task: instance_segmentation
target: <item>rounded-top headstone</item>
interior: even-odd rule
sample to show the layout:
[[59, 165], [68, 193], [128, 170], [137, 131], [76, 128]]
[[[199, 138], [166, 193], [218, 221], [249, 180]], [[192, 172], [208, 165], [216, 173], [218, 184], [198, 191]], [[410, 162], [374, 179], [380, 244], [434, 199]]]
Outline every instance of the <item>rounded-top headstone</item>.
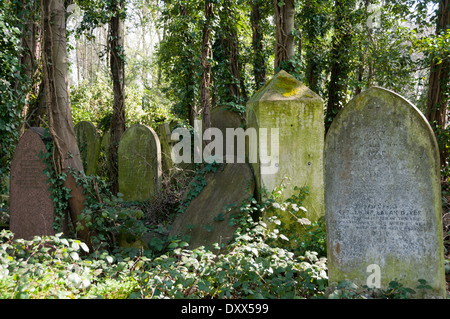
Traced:
[[[416, 297], [445, 297], [445, 280], [443, 252], [440, 177], [438, 147], [431, 127], [418, 109], [396, 93], [380, 88], [370, 88], [350, 101], [336, 117], [327, 134], [325, 145], [325, 195], [329, 269], [330, 284], [348, 280], [358, 285], [386, 289], [391, 281], [396, 281], [417, 291]], [[433, 289], [416, 289], [420, 279], [424, 279]]]
[[87, 121], [79, 121], [74, 127], [76, 137], [82, 160], [84, 169], [86, 175], [95, 175], [97, 172], [98, 162], [100, 151], [100, 139], [95, 126], [91, 122]]
[[35, 236], [48, 236], [54, 234], [53, 225], [55, 214], [51, 194], [45, 173], [46, 165], [39, 157], [40, 153], [45, 154], [47, 150], [43, 140], [44, 132], [44, 128], [30, 128], [22, 135], [16, 148], [14, 154], [11, 164], [10, 183], [10, 229], [14, 234], [16, 238], [31, 239]]
[[161, 146], [163, 171], [166, 172], [170, 171], [173, 167], [173, 163], [171, 157], [172, 144], [171, 137], [171, 133], [169, 123], [162, 123], [158, 125], [159, 131], [159, 138]]
[[159, 139], [155, 131], [146, 125], [136, 124], [128, 128], [122, 136], [119, 143], [118, 154], [119, 184], [119, 192], [123, 194], [124, 200], [135, 201], [145, 201], [154, 199], [156, 195], [161, 189], [162, 167], [161, 162], [161, 147]]

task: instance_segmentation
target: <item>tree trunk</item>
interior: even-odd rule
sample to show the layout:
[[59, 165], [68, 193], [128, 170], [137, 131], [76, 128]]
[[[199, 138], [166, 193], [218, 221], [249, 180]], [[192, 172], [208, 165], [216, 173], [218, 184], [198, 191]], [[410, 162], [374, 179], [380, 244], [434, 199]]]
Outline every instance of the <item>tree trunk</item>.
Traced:
[[[210, 111], [211, 107], [211, 63], [210, 61], [212, 52], [211, 47], [210, 39], [211, 31], [211, 19], [213, 15], [213, 4], [211, 0], [206, 0], [205, 5], [205, 22], [203, 26], [202, 47], [202, 52], [201, 56], [202, 60], [202, 65], [203, 73], [202, 71], [201, 94], [201, 105], [203, 117], [203, 127], [205, 130], [211, 127]], [[207, 143], [209, 141], [204, 141]]]
[[290, 69], [289, 61], [294, 55], [295, 50], [294, 39], [292, 32], [294, 29], [295, 15], [294, 0], [274, 0], [274, 6], [276, 30], [275, 59], [274, 66], [275, 72], [280, 69]]
[[350, 20], [350, 15], [354, 5], [354, 0], [338, 0], [336, 4], [335, 34], [333, 38], [333, 45], [331, 53], [331, 72], [328, 90], [328, 100], [325, 123], [326, 130], [345, 103], [345, 96], [347, 88], [347, 81], [350, 70], [350, 58], [349, 53], [352, 42], [352, 26]]
[[[182, 53], [183, 64], [187, 66], [187, 72], [184, 78], [185, 88], [185, 92], [184, 102], [188, 110], [189, 123], [194, 128], [194, 122], [198, 117], [198, 109], [194, 86], [196, 86], [195, 81], [196, 76], [195, 73], [195, 57], [190, 50]], [[193, 41], [192, 36], [189, 32], [185, 31], [182, 31], [182, 38], [184, 39], [186, 47], [190, 45], [188, 44]], [[181, 15], [186, 17], [186, 22], [189, 14], [187, 3], [181, 9]], [[158, 77], [160, 80], [161, 74], [161, 67], [158, 67]], [[159, 43], [161, 41], [160, 36], [158, 36]], [[186, 24], [186, 30], [189, 30]]]
[[23, 49], [21, 56], [20, 63], [23, 68], [23, 74], [28, 80], [27, 94], [25, 100], [25, 104], [21, 113], [21, 118], [24, 120], [19, 130], [19, 136], [23, 134], [27, 125], [32, 126], [36, 121], [37, 115], [36, 102], [34, 96], [39, 96], [41, 84], [40, 69], [40, 60], [41, 50], [40, 43], [38, 40], [40, 37], [39, 20], [37, 16], [39, 9], [36, 2], [23, 1], [17, 3], [17, 14], [22, 24], [21, 27], [21, 46]]
[[[78, 218], [81, 214], [84, 207], [85, 197], [82, 187], [77, 185], [73, 172], [79, 172], [83, 173], [83, 166], [74, 131], [69, 97], [68, 74], [66, 39], [66, 31], [65, 10], [63, 0], [42, 0], [42, 17], [44, 36], [42, 55], [46, 105], [50, 132], [53, 138], [55, 148], [56, 170], [58, 174], [65, 173], [66, 177], [64, 182], [64, 186], [70, 189], [70, 197], [68, 201], [71, 218], [76, 230]], [[78, 237], [90, 245], [90, 235], [88, 229], [82, 224], [83, 228], [77, 234]]]
[[253, 72], [256, 88], [257, 89], [261, 88], [265, 83], [266, 79], [266, 69], [263, 48], [263, 36], [261, 28], [261, 18], [260, 5], [258, 1], [253, 1], [252, 8], [251, 17], [250, 17], [252, 29], [252, 37], [253, 59]]
[[[425, 115], [429, 122], [433, 125], [434, 129], [440, 130], [446, 128], [448, 124], [448, 116], [447, 112], [449, 102], [448, 97], [450, 93], [450, 62], [448, 56], [444, 56], [441, 64], [434, 56], [431, 63], [429, 81], [429, 88], [427, 102], [427, 107]], [[447, 30], [450, 22], [450, 0], [441, 0], [439, 3], [439, 9], [437, 17], [436, 34], [441, 34]], [[441, 165], [445, 165], [448, 154], [445, 147], [440, 147], [440, 153]]]
[[[327, 63], [328, 53], [323, 43], [330, 29], [328, 23], [324, 23], [329, 17], [326, 8], [325, 10], [326, 2], [324, 1], [307, 1], [303, 3], [301, 14], [301, 25], [303, 42], [302, 47], [305, 53], [305, 57], [304, 62], [306, 67], [305, 74], [305, 81], [308, 87], [314, 92], [319, 93], [322, 91], [322, 75], [324, 72], [325, 66]], [[299, 48], [299, 52], [301, 55], [301, 51]]]
[[123, 5], [122, 0], [113, 0], [112, 7], [114, 8], [115, 12], [110, 20], [109, 31], [110, 65], [113, 87], [113, 113], [110, 126], [110, 142], [109, 149], [110, 173], [111, 191], [115, 194], [119, 193], [118, 180], [118, 144], [126, 128], [124, 89], [124, 82], [125, 78], [124, 73], [124, 58], [123, 35], [122, 33], [123, 23], [120, 16], [120, 12]]

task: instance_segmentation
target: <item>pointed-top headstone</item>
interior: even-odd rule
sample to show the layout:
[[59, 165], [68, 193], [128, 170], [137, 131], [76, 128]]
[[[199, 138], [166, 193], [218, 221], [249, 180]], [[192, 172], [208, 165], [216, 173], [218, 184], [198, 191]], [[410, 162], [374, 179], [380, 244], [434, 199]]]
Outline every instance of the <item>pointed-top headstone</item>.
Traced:
[[265, 100], [296, 100], [304, 98], [321, 100], [320, 96], [311, 90], [304, 84], [291, 75], [285, 71], [281, 69], [278, 73], [250, 98], [249, 102]]
[[55, 212], [51, 195], [47, 181], [48, 177], [45, 175], [44, 171], [47, 167], [43, 160], [39, 158], [39, 154], [45, 154], [47, 150], [43, 140], [44, 132], [44, 128], [29, 128], [21, 137], [15, 150], [11, 165], [10, 192], [10, 230], [14, 233], [16, 238], [21, 238], [29, 240], [35, 236], [54, 235], [53, 224], [55, 217]]
[[[298, 193], [294, 190], [295, 186], [309, 188], [309, 196], [305, 199], [304, 206], [308, 212], [307, 217], [314, 221], [324, 215], [323, 157], [324, 135], [324, 123], [323, 102], [320, 97], [291, 75], [282, 70], [278, 73], [247, 102], [247, 127], [256, 129], [258, 136], [258, 162], [252, 164], [255, 175], [257, 192], [260, 193], [263, 188], [270, 192], [280, 185], [286, 176], [290, 179], [283, 195], [284, 199]], [[271, 161], [263, 161], [259, 160], [265, 155], [270, 157]], [[278, 136], [274, 135], [278, 129]], [[266, 129], [267, 134], [261, 129]]]

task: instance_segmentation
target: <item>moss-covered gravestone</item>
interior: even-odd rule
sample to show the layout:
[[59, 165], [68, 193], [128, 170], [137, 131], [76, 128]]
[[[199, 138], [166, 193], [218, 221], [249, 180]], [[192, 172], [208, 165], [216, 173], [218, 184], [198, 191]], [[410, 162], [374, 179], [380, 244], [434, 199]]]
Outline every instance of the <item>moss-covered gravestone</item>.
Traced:
[[[256, 179], [257, 193], [263, 188], [270, 192], [280, 185], [287, 175], [289, 179], [287, 187], [283, 194], [284, 198], [289, 197], [295, 193], [294, 187], [308, 187], [310, 194], [305, 200], [303, 206], [308, 210], [308, 219], [315, 220], [324, 215], [323, 155], [324, 139], [324, 123], [323, 102], [321, 98], [302, 83], [284, 71], [280, 71], [247, 102], [247, 128], [255, 128], [258, 136], [258, 152], [257, 161], [252, 163]], [[275, 133], [274, 129], [278, 129], [278, 137]], [[265, 133], [262, 129], [268, 129]]]
[[123, 199], [131, 201], [145, 201], [154, 199], [161, 188], [162, 167], [161, 166], [161, 148], [159, 138], [152, 128], [139, 124], [135, 124], [126, 130], [119, 143], [118, 154], [119, 182], [119, 192], [123, 194]]
[[191, 201], [185, 211], [176, 218], [170, 230], [169, 236], [178, 236], [188, 240], [190, 249], [194, 249], [200, 246], [204, 246], [212, 249], [215, 243], [226, 246], [232, 239], [238, 225], [235, 221], [242, 215], [238, 207], [244, 202], [248, 202], [248, 200], [253, 194], [255, 185], [253, 175], [250, 166], [246, 163], [226, 163], [220, 165], [216, 172], [205, 175], [206, 184], [199, 194]]
[[[325, 148], [325, 187], [328, 265], [330, 285], [345, 280], [351, 281], [358, 285], [385, 289], [392, 280], [417, 291], [416, 297], [445, 297], [445, 284], [439, 159], [438, 148], [432, 129], [419, 110], [399, 95], [381, 88], [370, 88], [350, 101], [336, 117], [327, 134]], [[422, 278], [433, 289], [415, 289]]]
[[161, 146], [162, 160], [163, 171], [167, 172], [171, 170], [173, 167], [173, 162], [171, 156], [172, 147], [171, 134], [170, 128], [168, 123], [163, 123], [158, 125], [159, 129], [159, 137]]
[[14, 233], [16, 238], [21, 238], [29, 240], [35, 236], [54, 235], [53, 224], [55, 217], [55, 212], [51, 195], [47, 182], [48, 178], [44, 172], [47, 167], [43, 160], [38, 155], [48, 153], [44, 141], [44, 128], [29, 128], [22, 136], [16, 148], [14, 154], [11, 164], [10, 191], [10, 230]]
[[95, 127], [91, 122], [86, 121], [82, 121], [77, 123], [74, 127], [75, 133], [83, 164], [84, 169], [86, 175], [94, 175], [97, 173], [98, 161], [100, 153], [100, 149], [101, 143], [99, 136]]

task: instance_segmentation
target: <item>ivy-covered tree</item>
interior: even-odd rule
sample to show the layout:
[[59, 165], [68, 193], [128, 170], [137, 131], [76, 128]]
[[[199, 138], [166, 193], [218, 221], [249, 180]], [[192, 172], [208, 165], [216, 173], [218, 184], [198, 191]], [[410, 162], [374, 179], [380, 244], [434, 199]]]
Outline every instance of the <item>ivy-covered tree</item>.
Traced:
[[202, 31], [199, 23], [203, 9], [200, 2], [195, 1], [165, 0], [161, 10], [161, 16], [160, 20], [161, 28], [165, 30], [157, 51], [157, 65], [162, 71], [162, 79], [161, 90], [165, 93], [169, 100], [173, 101], [173, 110], [180, 118], [185, 118], [190, 125], [194, 126], [194, 120], [198, 118], [199, 114], [200, 81], [201, 77], [201, 39]]
[[448, 107], [450, 96], [450, 29], [450, 0], [440, 0], [438, 10], [436, 17], [436, 33], [435, 44], [430, 51], [432, 57], [430, 69], [429, 84], [426, 111], [426, 117], [432, 124], [437, 134], [440, 147], [440, 155], [441, 165], [447, 166], [447, 160], [449, 155], [450, 141], [449, 143], [450, 132], [448, 127], [449, 119]]
[[201, 93], [201, 108], [203, 124], [203, 127], [205, 130], [211, 127], [211, 120], [210, 116], [211, 108], [211, 85], [211, 72], [212, 50], [211, 46], [212, 28], [212, 20], [214, 16], [214, 5], [213, 0], [205, 0], [204, 9], [204, 16], [202, 32], [201, 57], [202, 69], [202, 77], [200, 93]]
[[291, 67], [289, 60], [293, 57], [295, 52], [294, 37], [293, 33], [295, 20], [295, 11], [294, 0], [274, 0], [274, 17], [276, 28], [275, 36], [276, 40], [274, 56], [274, 66], [275, 72], [280, 69], [285, 69], [289, 71]]
[[215, 105], [234, 107], [240, 108], [240, 105], [243, 105], [247, 99], [247, 90], [245, 82], [243, 69], [242, 44], [240, 41], [240, 33], [239, 26], [246, 24], [247, 17], [241, 13], [237, 0], [222, 0], [217, 10], [218, 19], [215, 29], [215, 40], [212, 48], [214, 61], [214, 65], [212, 69], [214, 80], [214, 86], [216, 98]]
[[19, 53], [23, 52], [23, 48], [21, 44], [22, 33], [19, 27], [20, 23], [18, 16], [14, 13], [16, 9], [12, 3], [3, 1], [0, 4], [0, 42], [1, 49], [0, 58], [0, 138], [1, 142], [0, 147], [0, 193], [6, 193], [4, 179], [9, 173], [10, 162], [17, 142], [19, 137], [19, 131], [21, 122], [21, 112], [25, 104], [25, 98], [28, 80], [23, 72], [23, 67]]
[[328, 34], [332, 26], [331, 11], [333, 6], [330, 0], [318, 0], [316, 1], [307, 1], [303, 2], [297, 15], [298, 23], [302, 33], [302, 51], [304, 51], [304, 74], [303, 78], [305, 83], [310, 89], [319, 94], [324, 93], [324, 82], [326, 74], [329, 49], [329, 45]]
[[44, 36], [42, 52], [43, 75], [49, 130], [52, 137], [55, 151], [55, 166], [56, 174], [65, 174], [64, 187], [70, 190], [70, 197], [68, 201], [68, 205], [74, 225], [78, 231], [77, 236], [90, 245], [90, 237], [89, 230], [81, 224], [81, 228], [77, 228], [77, 224], [84, 208], [86, 198], [83, 187], [78, 185], [76, 179], [76, 174], [83, 174], [84, 170], [74, 130], [70, 104], [68, 77], [67, 50], [66, 41], [66, 12], [63, 0], [42, 0], [42, 27]]
[[264, 13], [264, 1], [258, 0], [250, 0], [251, 8], [251, 13], [250, 20], [252, 31], [252, 37], [253, 73], [256, 90], [260, 88], [265, 84], [266, 78], [267, 68], [266, 64], [264, 50], [264, 18], [268, 17]]
[[332, 41], [332, 47], [330, 55], [330, 78], [328, 86], [328, 95], [326, 115], [326, 127], [330, 124], [341, 108], [345, 105], [348, 83], [349, 73], [351, 72], [352, 46], [354, 18], [355, 0], [336, 0], [335, 3], [334, 29], [334, 33]]
[[125, 109], [125, 55], [124, 50], [123, 25], [125, 0], [112, 0], [110, 9], [109, 32], [109, 36], [110, 68], [113, 85], [113, 92], [114, 96], [113, 105], [113, 112], [110, 127], [110, 141], [108, 153], [110, 165], [110, 172], [111, 190], [113, 194], [117, 194], [119, 190], [118, 181], [118, 148], [119, 142], [126, 128]]

